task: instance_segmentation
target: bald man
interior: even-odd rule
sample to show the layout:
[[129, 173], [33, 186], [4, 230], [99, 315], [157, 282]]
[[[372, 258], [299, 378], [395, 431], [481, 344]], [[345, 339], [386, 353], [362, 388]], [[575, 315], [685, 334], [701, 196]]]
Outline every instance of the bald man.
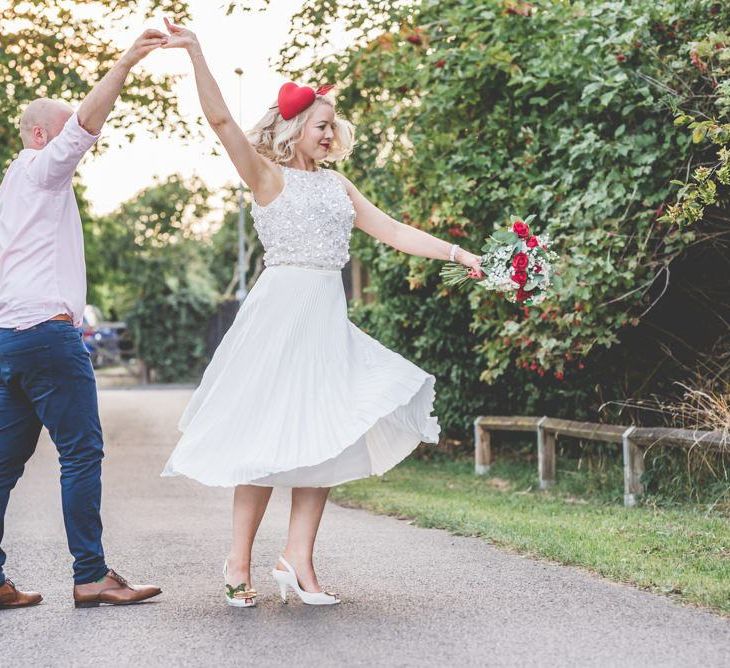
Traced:
[[[46, 427], [58, 450], [61, 469], [62, 507], [69, 548], [74, 558], [74, 599], [76, 607], [136, 603], [161, 593], [158, 587], [130, 585], [105, 564], [100, 513], [103, 446], [93, 370], [79, 332], [85, 304], [86, 284], [82, 229], [78, 207], [71, 184], [77, 165], [96, 140], [124, 85], [131, 68], [154, 49], [166, 43], [166, 35], [153, 29], [145, 32], [84, 99], [77, 112], [64, 102], [40, 98], [30, 103], [21, 118], [20, 132], [24, 148], [10, 165], [0, 186], [0, 543], [4, 532], [4, 517], [11, 491], [22, 475], [25, 464], [35, 450], [42, 426]], [[21, 591], [4, 575], [5, 553], [0, 547], [0, 608], [20, 608], [42, 602], [39, 593]]]

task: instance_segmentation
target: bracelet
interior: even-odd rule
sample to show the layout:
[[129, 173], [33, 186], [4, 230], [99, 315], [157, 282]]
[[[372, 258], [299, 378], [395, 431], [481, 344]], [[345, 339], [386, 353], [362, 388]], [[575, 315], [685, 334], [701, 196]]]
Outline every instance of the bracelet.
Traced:
[[456, 254], [460, 247], [458, 244], [452, 244], [450, 251], [449, 258], [450, 262], [455, 262]]

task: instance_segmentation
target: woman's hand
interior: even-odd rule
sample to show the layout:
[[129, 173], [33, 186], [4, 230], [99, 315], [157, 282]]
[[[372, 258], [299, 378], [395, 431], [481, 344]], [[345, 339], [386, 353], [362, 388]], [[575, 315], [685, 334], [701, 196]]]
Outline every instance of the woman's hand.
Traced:
[[470, 269], [469, 270], [468, 274], [470, 278], [474, 278], [476, 279], [483, 278], [485, 275], [480, 265], [481, 257], [459, 248], [457, 251], [455, 259], [460, 264]]
[[168, 31], [169, 35], [167, 43], [162, 46], [167, 49], [172, 48], [183, 48], [188, 50], [199, 45], [196, 35], [192, 31], [172, 23], [166, 18], [164, 18], [165, 25]]

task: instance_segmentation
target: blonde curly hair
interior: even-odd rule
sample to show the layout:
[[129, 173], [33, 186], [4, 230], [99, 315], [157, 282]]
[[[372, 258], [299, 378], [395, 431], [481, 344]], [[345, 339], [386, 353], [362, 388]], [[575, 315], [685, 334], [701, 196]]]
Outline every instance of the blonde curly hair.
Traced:
[[345, 119], [337, 116], [334, 99], [326, 95], [317, 95], [310, 107], [290, 120], [285, 120], [279, 112], [278, 105], [274, 103], [256, 125], [245, 133], [247, 138], [257, 152], [276, 163], [285, 164], [294, 159], [296, 143], [302, 138], [306, 124], [311, 117], [318, 104], [329, 104], [335, 111], [333, 130], [334, 136], [330, 150], [326, 158], [319, 162], [332, 163], [346, 159], [352, 152], [355, 142], [355, 126]]

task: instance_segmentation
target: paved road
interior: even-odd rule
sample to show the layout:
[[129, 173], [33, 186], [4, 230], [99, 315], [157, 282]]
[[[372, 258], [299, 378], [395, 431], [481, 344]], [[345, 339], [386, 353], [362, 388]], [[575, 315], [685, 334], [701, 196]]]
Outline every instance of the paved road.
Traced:
[[261, 596], [255, 609], [230, 609], [222, 601], [221, 566], [228, 544], [230, 490], [207, 488], [185, 479], [161, 479], [157, 476], [176, 439], [175, 422], [189, 395], [189, 389], [102, 390], [101, 403], [107, 444], [104, 474], [105, 543], [110, 564], [133, 580], [158, 582], [164, 590], [158, 601], [135, 607], [76, 610], [71, 605], [70, 562], [62, 528], [55, 451], [45, 437], [12, 498], [4, 544], [10, 554], [9, 571], [19, 584], [40, 588], [47, 598], [40, 607], [19, 611], [0, 611], [0, 665], [7, 666], [287, 666], [730, 666], [730, 621], [626, 586], [610, 583], [583, 572], [505, 553], [476, 538], [456, 537], [439, 530], [417, 528], [404, 521], [328, 504], [315, 553], [322, 585], [341, 594], [344, 603], [331, 607], [306, 607], [297, 600], [283, 607], [268, 572], [285, 538], [288, 504], [286, 490], [275, 490], [256, 545], [254, 579]]

